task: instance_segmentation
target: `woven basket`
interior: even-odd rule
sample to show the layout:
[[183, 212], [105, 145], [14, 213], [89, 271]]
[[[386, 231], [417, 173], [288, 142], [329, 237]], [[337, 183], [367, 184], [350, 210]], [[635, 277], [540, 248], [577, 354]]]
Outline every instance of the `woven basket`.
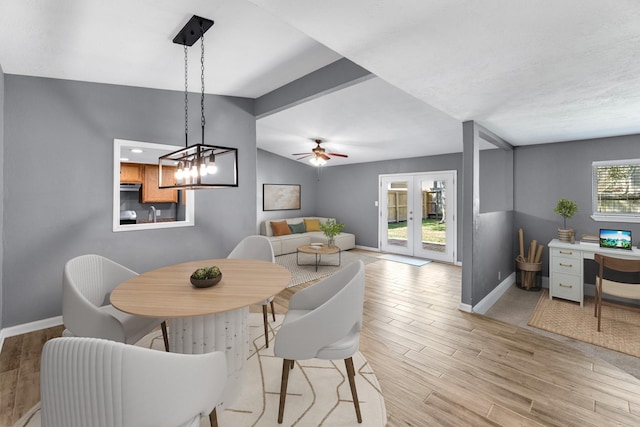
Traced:
[[542, 276], [541, 278], [542, 263], [537, 263], [522, 261], [520, 256], [516, 261], [516, 286], [523, 290], [532, 291], [539, 291], [542, 287]]

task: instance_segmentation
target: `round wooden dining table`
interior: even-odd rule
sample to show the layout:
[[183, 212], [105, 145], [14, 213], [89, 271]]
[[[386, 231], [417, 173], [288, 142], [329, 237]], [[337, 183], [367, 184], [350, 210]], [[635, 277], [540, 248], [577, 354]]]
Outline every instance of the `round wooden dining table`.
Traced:
[[[291, 277], [287, 269], [275, 263], [250, 259], [225, 259], [194, 261], [163, 267], [138, 275], [119, 284], [111, 293], [110, 300], [114, 307], [129, 314], [166, 319], [169, 324], [169, 347], [172, 352], [198, 354], [215, 351], [225, 351], [227, 360], [228, 376], [223, 406], [232, 402], [241, 392], [243, 373], [249, 349], [248, 315], [250, 305], [259, 303], [285, 289], [289, 284]], [[190, 274], [198, 267], [218, 266], [222, 274], [222, 280], [210, 288], [196, 288], [190, 284]]]

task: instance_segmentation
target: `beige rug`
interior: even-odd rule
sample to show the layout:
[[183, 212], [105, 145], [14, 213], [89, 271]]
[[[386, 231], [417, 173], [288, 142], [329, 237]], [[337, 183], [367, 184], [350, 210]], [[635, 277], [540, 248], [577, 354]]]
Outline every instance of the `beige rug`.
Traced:
[[[289, 377], [288, 393], [283, 424], [277, 424], [282, 359], [273, 356], [272, 341], [268, 350], [264, 346], [262, 314], [251, 313], [250, 318], [250, 349], [242, 395], [230, 408], [218, 411], [218, 422], [220, 427], [229, 426], [237, 427], [252, 426], [384, 426], [386, 422], [386, 410], [378, 381], [363, 355], [359, 351], [353, 358], [356, 375], [356, 382], [363, 423], [358, 425], [343, 360], [333, 361], [310, 360], [297, 362]], [[40, 427], [40, 405], [38, 404], [17, 422], [13, 427]], [[162, 334], [158, 331], [145, 336], [137, 345], [163, 350]], [[285, 316], [277, 314], [275, 322], [270, 322], [273, 332], [276, 332]], [[201, 420], [201, 427], [209, 427], [209, 421], [207, 416]]]
[[597, 319], [594, 315], [594, 297], [586, 297], [582, 308], [577, 303], [555, 298], [550, 300], [546, 288], [542, 293], [539, 301], [527, 325], [585, 342], [634, 356], [640, 357], [640, 313], [615, 307], [607, 306], [602, 306], [601, 332], [597, 332]]
[[299, 263], [307, 265], [298, 265], [297, 253], [281, 255], [276, 257], [276, 263], [283, 266], [289, 270], [291, 274], [291, 280], [288, 287], [294, 286], [325, 277], [356, 261], [361, 260], [366, 264], [374, 262], [378, 260], [378, 258], [365, 255], [356, 252], [344, 251], [340, 253], [340, 266], [332, 265], [338, 263], [338, 254], [323, 255], [321, 262], [317, 272], [315, 270], [315, 255], [300, 253]]

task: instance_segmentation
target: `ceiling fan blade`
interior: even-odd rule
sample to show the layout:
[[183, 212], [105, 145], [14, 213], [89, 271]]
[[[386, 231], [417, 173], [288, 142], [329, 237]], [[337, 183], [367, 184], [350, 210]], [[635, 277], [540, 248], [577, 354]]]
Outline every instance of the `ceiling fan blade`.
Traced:
[[312, 155], [308, 152], [304, 153], [297, 153], [291, 154], [295, 156], [308, 155]]
[[325, 160], [329, 160], [330, 158], [330, 157], [323, 153], [320, 153], [317, 155]]
[[300, 160], [311, 156], [314, 154], [307, 154], [303, 156], [296, 159], [296, 160]]
[[347, 158], [348, 156], [348, 155], [336, 153], [326, 153], [331, 156], [335, 156]]

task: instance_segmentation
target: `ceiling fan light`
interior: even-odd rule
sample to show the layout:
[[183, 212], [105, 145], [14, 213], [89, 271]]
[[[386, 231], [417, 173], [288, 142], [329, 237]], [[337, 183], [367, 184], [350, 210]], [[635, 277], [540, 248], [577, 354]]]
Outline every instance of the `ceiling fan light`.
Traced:
[[318, 167], [322, 166], [326, 164], [326, 162], [323, 158], [319, 157], [313, 157], [309, 160], [311, 164], [317, 167]]

